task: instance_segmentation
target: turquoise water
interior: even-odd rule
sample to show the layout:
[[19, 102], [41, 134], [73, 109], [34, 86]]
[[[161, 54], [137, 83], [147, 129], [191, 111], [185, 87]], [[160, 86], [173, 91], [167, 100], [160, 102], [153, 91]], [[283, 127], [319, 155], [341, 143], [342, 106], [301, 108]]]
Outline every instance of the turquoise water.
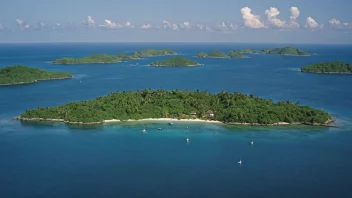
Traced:
[[[349, 185], [352, 181], [351, 159], [352, 149], [350, 142], [352, 138], [352, 76], [323, 75], [300, 73], [299, 68], [304, 65], [325, 61], [344, 61], [352, 63], [352, 45], [293, 45], [315, 55], [308, 57], [285, 57], [273, 55], [250, 55], [251, 59], [198, 59], [193, 56], [200, 51], [209, 51], [216, 49], [226, 51], [250, 47], [258, 48], [275, 47], [283, 47], [283, 45], [257, 44], [156, 44], [149, 43], [138, 44], [0, 44], [0, 67], [8, 65], [22, 64], [52, 71], [67, 71], [75, 75], [75, 79], [39, 82], [40, 83], [0, 88], [0, 197], [33, 197], [37, 198], [56, 197], [199, 197], [319, 197], [352, 196]], [[71, 126], [58, 123], [24, 123], [10, 120], [25, 110], [41, 106], [53, 106], [72, 101], [92, 99], [119, 90], [135, 90], [144, 88], [169, 89], [207, 90], [214, 93], [224, 90], [248, 93], [275, 100], [291, 100], [328, 111], [337, 118], [337, 128], [311, 127], [235, 127], [213, 124], [176, 122], [172, 127], [165, 122], [136, 122], [90, 127]], [[115, 53], [136, 51], [148, 48], [170, 48], [205, 65], [201, 67], [183, 68], [157, 68], [145, 66], [152, 61], [168, 57], [148, 58], [143, 60], [102, 65], [77, 65], [73, 66], [51, 65], [50, 61], [63, 56], [79, 57], [97, 53]], [[147, 135], [140, 132], [142, 128], [147, 128]], [[191, 139], [188, 145], [185, 140], [186, 136]], [[248, 145], [251, 140], [255, 142], [253, 146]], [[236, 164], [242, 158], [242, 165]]]

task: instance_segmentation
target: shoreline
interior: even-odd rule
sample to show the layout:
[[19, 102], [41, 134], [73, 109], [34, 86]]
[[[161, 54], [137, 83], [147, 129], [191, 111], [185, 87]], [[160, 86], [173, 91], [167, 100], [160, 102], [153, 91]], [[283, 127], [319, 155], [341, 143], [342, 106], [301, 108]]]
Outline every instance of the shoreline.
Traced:
[[4, 86], [19, 85], [27, 84], [38, 83], [40, 81], [55, 80], [59, 80], [70, 79], [74, 77], [72, 76], [70, 77], [57, 78], [45, 79], [39, 79], [34, 81], [28, 82], [23, 82], [8, 84], [0, 84], [0, 86]]
[[120, 120], [116, 119], [108, 120], [104, 120], [100, 122], [74, 122], [66, 121], [63, 119], [38, 118], [37, 118], [26, 118], [16, 117], [11, 120], [28, 121], [53, 122], [62, 122], [67, 124], [88, 125], [101, 125], [106, 123], [127, 122], [134, 122], [153, 121], [184, 122], [199, 122], [208, 123], [219, 124], [230, 125], [251, 126], [284, 126], [305, 125], [316, 126], [333, 127], [337, 127], [335, 126], [328, 125], [331, 123], [335, 121], [335, 119], [330, 119], [328, 120], [324, 123], [308, 123], [310, 122], [295, 123], [281, 122], [269, 124], [251, 123], [243, 123], [235, 122], [225, 123], [220, 121], [212, 120], [192, 119], [188, 119], [166, 118], [150, 118], [135, 120], [130, 119], [126, 120]]
[[352, 75], [352, 73], [342, 72], [317, 72], [303, 71], [302, 70], [299, 72], [306, 73], [321, 74], [333, 74], [348, 75]]

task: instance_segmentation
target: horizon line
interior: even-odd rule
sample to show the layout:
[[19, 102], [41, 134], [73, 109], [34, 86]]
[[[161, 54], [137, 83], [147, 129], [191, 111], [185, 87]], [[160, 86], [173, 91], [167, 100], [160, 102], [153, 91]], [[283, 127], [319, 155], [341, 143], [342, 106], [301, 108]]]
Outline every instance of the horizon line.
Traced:
[[11, 42], [0, 42], [0, 44], [40, 44], [44, 43], [49, 44], [72, 43], [81, 43], [79, 44], [88, 43], [105, 43], [103, 44], [110, 43], [123, 43], [128, 44], [128, 43], [132, 44], [145, 43], [156, 43], [160, 44], [162, 43], [169, 44], [186, 43], [190, 44], [194, 43], [199, 44], [304, 44], [325, 45], [352, 45], [352, 43], [324, 43], [304, 42], [245, 42], [225, 41], [15, 41]]

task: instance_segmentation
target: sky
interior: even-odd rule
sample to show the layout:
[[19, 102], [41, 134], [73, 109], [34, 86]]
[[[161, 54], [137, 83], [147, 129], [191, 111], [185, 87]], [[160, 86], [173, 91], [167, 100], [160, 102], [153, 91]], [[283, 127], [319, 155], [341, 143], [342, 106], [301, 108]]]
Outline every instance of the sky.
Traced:
[[255, 43], [325, 43], [352, 44], [352, 0], [232, 0], [59, 0], [0, 0], [0, 43], [25, 42], [232, 42]]

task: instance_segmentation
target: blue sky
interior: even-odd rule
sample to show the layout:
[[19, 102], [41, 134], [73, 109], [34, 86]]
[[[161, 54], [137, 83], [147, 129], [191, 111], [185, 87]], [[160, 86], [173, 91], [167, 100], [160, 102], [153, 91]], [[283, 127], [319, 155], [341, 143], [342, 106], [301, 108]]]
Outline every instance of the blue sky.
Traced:
[[229, 42], [314, 43], [352, 43], [352, 15], [348, 13], [352, 8], [352, 0], [321, 0], [317, 1], [301, 0], [202, 0], [92, 0], [0, 0], [0, 42], [97, 42], [181, 42]]

